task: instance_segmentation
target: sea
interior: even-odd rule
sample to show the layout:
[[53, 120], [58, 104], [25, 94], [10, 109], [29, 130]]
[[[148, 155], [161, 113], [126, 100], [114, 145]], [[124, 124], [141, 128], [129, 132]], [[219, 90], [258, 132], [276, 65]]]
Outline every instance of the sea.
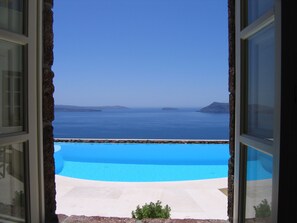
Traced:
[[104, 109], [100, 111], [55, 111], [55, 119], [53, 123], [54, 129], [54, 138], [86, 138], [109, 139], [193, 139], [197, 140], [202, 139], [215, 139], [224, 140], [229, 138], [229, 114], [211, 113], [205, 113], [199, 112], [197, 108], [183, 108], [173, 109], [151, 108], [127, 108], [123, 109]]

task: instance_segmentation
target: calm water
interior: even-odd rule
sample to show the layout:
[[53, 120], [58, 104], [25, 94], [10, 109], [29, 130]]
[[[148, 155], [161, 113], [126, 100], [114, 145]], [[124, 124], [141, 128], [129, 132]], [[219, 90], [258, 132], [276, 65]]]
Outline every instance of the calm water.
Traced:
[[[116, 144], [110, 143], [106, 144], [98, 143], [55, 143], [55, 173], [64, 176], [83, 179], [107, 181], [138, 182], [173, 181], [194, 180], [218, 178], [227, 177], [228, 170], [229, 148], [229, 144]], [[251, 181], [258, 180], [272, 179], [272, 157], [256, 151], [248, 154], [247, 169], [254, 170], [247, 173], [247, 180]]]
[[134, 109], [112, 110], [103, 110], [100, 112], [55, 112], [54, 135], [57, 138], [113, 138], [117, 139], [121, 138], [132, 139], [228, 139], [229, 135], [229, 114], [221, 114], [201, 113], [196, 111], [199, 109], [191, 109], [165, 110], [157, 109]]
[[144, 182], [196, 180], [227, 177], [229, 152], [228, 154], [228, 144], [133, 144], [117, 144], [85, 143], [55, 143], [56, 153], [55, 151], [56, 173], [63, 176], [93, 180], [131, 182]]

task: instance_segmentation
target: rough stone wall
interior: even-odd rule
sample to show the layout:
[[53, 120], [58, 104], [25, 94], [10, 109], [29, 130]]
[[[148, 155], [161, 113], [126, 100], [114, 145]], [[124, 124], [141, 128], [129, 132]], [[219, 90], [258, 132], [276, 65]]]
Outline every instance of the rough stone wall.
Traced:
[[53, 80], [54, 74], [51, 69], [53, 62], [53, 13], [52, 9], [53, 5], [53, 0], [44, 0], [43, 11], [43, 75], [42, 82], [43, 100], [42, 104], [43, 112], [43, 143], [44, 165], [44, 182], [45, 204], [45, 222], [51, 223], [58, 222], [58, 219], [55, 213], [56, 207], [55, 194], [56, 196], [55, 183], [55, 168], [53, 155], [54, 153], [54, 148], [53, 129], [52, 122], [54, 119], [54, 100], [53, 95], [54, 89]]
[[228, 173], [228, 210], [227, 210], [229, 218], [230, 223], [234, 222], [233, 221], [233, 211], [234, 189], [234, 164], [235, 142], [235, 0], [228, 0], [228, 23], [229, 33], [228, 37], [229, 43], [229, 97], [230, 113], [229, 142], [229, 149], [230, 155]]
[[144, 143], [157, 144], [227, 144], [230, 142], [227, 140], [174, 140], [154, 139], [87, 139], [67, 138], [55, 138], [54, 141], [57, 142], [67, 142], [86, 143], [141, 143], [146, 144]]

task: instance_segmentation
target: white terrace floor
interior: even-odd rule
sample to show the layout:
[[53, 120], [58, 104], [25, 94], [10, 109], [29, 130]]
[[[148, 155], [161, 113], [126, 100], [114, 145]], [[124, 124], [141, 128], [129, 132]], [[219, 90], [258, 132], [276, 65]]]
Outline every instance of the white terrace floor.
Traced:
[[227, 188], [227, 178], [223, 178], [206, 180], [171, 182], [135, 183], [111, 182], [107, 182], [84, 180], [65, 177], [56, 175], [57, 205], [57, 214], [94, 216], [119, 217], [131, 217], [131, 211], [136, 209], [136, 206], [151, 202], [162, 201], [163, 205], [168, 204], [171, 208], [171, 218], [184, 219], [184, 218], [205, 219], [227, 219], [227, 196], [218, 189]]

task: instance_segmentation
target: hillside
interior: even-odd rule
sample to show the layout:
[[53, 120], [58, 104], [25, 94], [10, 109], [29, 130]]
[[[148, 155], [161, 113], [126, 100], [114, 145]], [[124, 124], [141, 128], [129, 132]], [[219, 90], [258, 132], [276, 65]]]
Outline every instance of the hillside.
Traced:
[[55, 105], [55, 111], [62, 112], [89, 112], [93, 111], [96, 112], [100, 112], [101, 110], [101, 109], [94, 107], [75, 106], [69, 105]]
[[210, 113], [229, 113], [229, 103], [214, 102], [209, 105], [200, 109], [199, 112]]
[[82, 106], [64, 105], [55, 105], [55, 111], [69, 112], [99, 112], [103, 110], [112, 109], [127, 109], [127, 107], [121, 106]]

